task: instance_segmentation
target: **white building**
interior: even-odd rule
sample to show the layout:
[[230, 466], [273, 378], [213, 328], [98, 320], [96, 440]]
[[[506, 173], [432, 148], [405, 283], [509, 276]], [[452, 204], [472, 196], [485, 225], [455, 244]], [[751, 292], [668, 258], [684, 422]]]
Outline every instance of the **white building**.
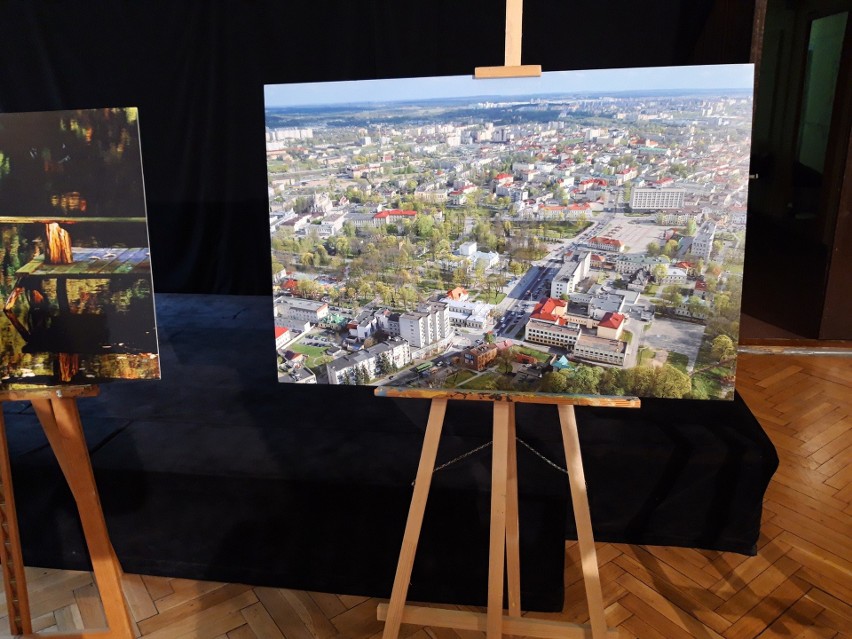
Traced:
[[281, 326], [274, 326], [275, 334], [275, 340], [276, 350], [282, 349], [292, 340], [292, 335], [289, 329], [285, 327]]
[[682, 268], [670, 267], [665, 275], [660, 282], [661, 285], [685, 285], [687, 282], [687, 270]]
[[702, 221], [704, 214], [700, 211], [683, 211], [673, 210], [657, 213], [655, 220], [658, 225], [671, 226], [685, 226], [691, 218], [698, 224]]
[[702, 224], [692, 242], [690, 251], [696, 259], [700, 258], [705, 260], [709, 260], [715, 235], [716, 227], [715, 222], [709, 220]]
[[477, 251], [477, 241], [469, 241], [461, 244], [456, 251], [456, 255], [464, 257], [472, 257]]
[[391, 363], [399, 369], [411, 362], [410, 346], [404, 339], [394, 338], [387, 341], [336, 359], [326, 365], [327, 376], [330, 384], [340, 384], [355, 383], [357, 369], [362, 368], [371, 379], [381, 375], [382, 360], [386, 358]]
[[557, 346], [567, 348], [573, 347], [576, 343], [581, 334], [581, 328], [576, 325], [562, 325], [535, 319], [530, 319], [527, 323], [525, 329], [525, 341], [552, 346]]
[[328, 304], [321, 302], [295, 297], [282, 297], [277, 300], [275, 306], [276, 316], [287, 317], [303, 322], [307, 322], [316, 323], [328, 315], [329, 311]]
[[301, 334], [307, 332], [311, 329], [311, 322], [294, 318], [288, 315], [284, 315], [282, 316], [278, 316], [276, 320], [276, 324], [286, 328], [292, 333], [297, 333]]
[[551, 290], [550, 297], [555, 298], [560, 298], [564, 295], [573, 293], [577, 285], [589, 274], [590, 260], [591, 253], [583, 251], [573, 253], [569, 256], [566, 254], [563, 265], [554, 277], [551, 283]]
[[440, 302], [427, 302], [419, 305], [417, 311], [401, 314], [399, 320], [400, 336], [416, 348], [421, 348], [444, 339], [450, 335], [450, 319], [447, 305]]
[[475, 265], [481, 265], [486, 269], [492, 268], [499, 264], [499, 254], [496, 252], [485, 252], [477, 251], [472, 258]]
[[625, 359], [627, 352], [627, 343], [619, 340], [610, 339], [583, 334], [578, 338], [573, 351], [574, 356], [596, 362], [615, 365], [620, 367], [624, 366]]
[[290, 128], [277, 128], [272, 131], [272, 135], [275, 140], [305, 139], [309, 139], [313, 138], [313, 131], [309, 128], [304, 129]]
[[363, 341], [372, 336], [380, 328], [379, 319], [369, 311], [365, 311], [348, 323], [347, 327], [350, 337]]
[[632, 254], [628, 255], [623, 255], [618, 258], [615, 263], [615, 271], [620, 274], [633, 274], [640, 269], [645, 268], [652, 272], [654, 266], [661, 265], [667, 266], [672, 262], [668, 257], [662, 256], [651, 257], [639, 254]]
[[460, 326], [485, 331], [491, 323], [490, 314], [495, 305], [488, 304], [483, 302], [470, 302], [466, 300], [455, 300], [450, 297], [445, 297], [440, 301], [448, 306], [450, 324], [454, 326]]
[[345, 221], [345, 216], [342, 214], [336, 215], [328, 216], [318, 225], [317, 229], [319, 237], [324, 238], [330, 237], [337, 234], [342, 228]]
[[661, 188], [649, 188], [635, 188], [632, 190], [630, 206], [634, 210], [680, 209], [684, 206], [685, 189]]
[[590, 248], [600, 251], [621, 253], [624, 249], [624, 244], [619, 240], [602, 236], [596, 236], [587, 240], [586, 243]]

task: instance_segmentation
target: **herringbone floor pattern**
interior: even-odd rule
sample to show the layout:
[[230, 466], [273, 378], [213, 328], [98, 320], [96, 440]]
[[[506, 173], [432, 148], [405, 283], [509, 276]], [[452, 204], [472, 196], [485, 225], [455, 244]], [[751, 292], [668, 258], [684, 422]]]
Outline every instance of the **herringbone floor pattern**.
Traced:
[[[736, 554], [672, 548], [598, 544], [598, 551], [608, 623], [630, 639], [743, 639], [852, 637], [852, 384], [852, 357], [741, 355], [736, 386], [777, 447], [781, 463], [767, 493], [759, 555], [750, 559]], [[378, 599], [130, 575], [124, 584], [140, 636], [151, 639], [378, 639], [382, 628], [375, 615]], [[30, 597], [37, 630], [67, 630], [104, 625], [97, 593], [89, 574], [29, 568]], [[576, 544], [567, 544], [565, 611], [557, 615], [537, 615], [579, 622], [588, 620]], [[485, 637], [483, 633], [403, 626], [402, 636], [412, 639], [468, 639]]]

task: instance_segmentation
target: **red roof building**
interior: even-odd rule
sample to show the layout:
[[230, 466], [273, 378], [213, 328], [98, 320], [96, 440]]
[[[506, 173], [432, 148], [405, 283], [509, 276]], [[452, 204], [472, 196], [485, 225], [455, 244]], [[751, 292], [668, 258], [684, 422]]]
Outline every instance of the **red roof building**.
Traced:
[[623, 314], [619, 313], [611, 312], [607, 312], [603, 317], [599, 324], [601, 326], [608, 328], [618, 329], [623, 323], [625, 318]]
[[372, 219], [386, 219], [390, 217], [416, 217], [417, 212], [412, 210], [389, 209], [378, 212], [374, 215]]
[[606, 251], [610, 251], [621, 252], [624, 247], [623, 243], [619, 240], [606, 237], [597, 236], [588, 240], [587, 244], [591, 247], [594, 248]]
[[622, 313], [607, 312], [600, 321], [597, 328], [597, 337], [615, 340], [620, 339], [624, 327], [625, 317]]
[[531, 315], [531, 319], [535, 319], [562, 325], [566, 323], [564, 316], [567, 305], [567, 301], [548, 297], [541, 300], [534, 309]]
[[505, 185], [512, 184], [514, 180], [513, 175], [506, 173], [501, 173], [496, 175], [493, 181], [495, 185]]
[[275, 326], [275, 341], [277, 350], [283, 347], [290, 339], [291, 335], [289, 330], [285, 327]]

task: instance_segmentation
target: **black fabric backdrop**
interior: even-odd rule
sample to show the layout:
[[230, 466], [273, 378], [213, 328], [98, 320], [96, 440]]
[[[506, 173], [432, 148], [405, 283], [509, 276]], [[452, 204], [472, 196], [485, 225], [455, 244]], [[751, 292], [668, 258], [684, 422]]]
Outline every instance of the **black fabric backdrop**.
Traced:
[[[475, 66], [502, 64], [505, 17], [504, 0], [434, 0], [428, 3], [387, 0], [288, 2], [280, 0], [63, 0], [7, 0], [0, 2], [0, 112], [120, 106], [139, 106], [155, 285], [160, 292], [255, 294], [269, 292], [270, 279], [264, 143], [263, 84], [275, 83], [470, 74]], [[541, 64], [544, 70], [748, 62], [753, 3], [740, 0], [656, 0], [644, 3], [625, 0], [525, 0], [523, 62]]]

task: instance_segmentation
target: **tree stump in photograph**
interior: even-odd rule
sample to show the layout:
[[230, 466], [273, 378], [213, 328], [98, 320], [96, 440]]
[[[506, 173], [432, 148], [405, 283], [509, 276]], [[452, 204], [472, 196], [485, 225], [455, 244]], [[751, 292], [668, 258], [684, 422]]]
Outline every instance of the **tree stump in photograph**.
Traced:
[[79, 361], [80, 359], [78, 354], [60, 353], [58, 355], [58, 364], [60, 379], [64, 383], [70, 382], [79, 371], [80, 365]]
[[70, 234], [57, 223], [54, 222], [46, 224], [45, 230], [46, 234], [46, 240], [45, 263], [50, 264], [69, 264], [73, 263]]

